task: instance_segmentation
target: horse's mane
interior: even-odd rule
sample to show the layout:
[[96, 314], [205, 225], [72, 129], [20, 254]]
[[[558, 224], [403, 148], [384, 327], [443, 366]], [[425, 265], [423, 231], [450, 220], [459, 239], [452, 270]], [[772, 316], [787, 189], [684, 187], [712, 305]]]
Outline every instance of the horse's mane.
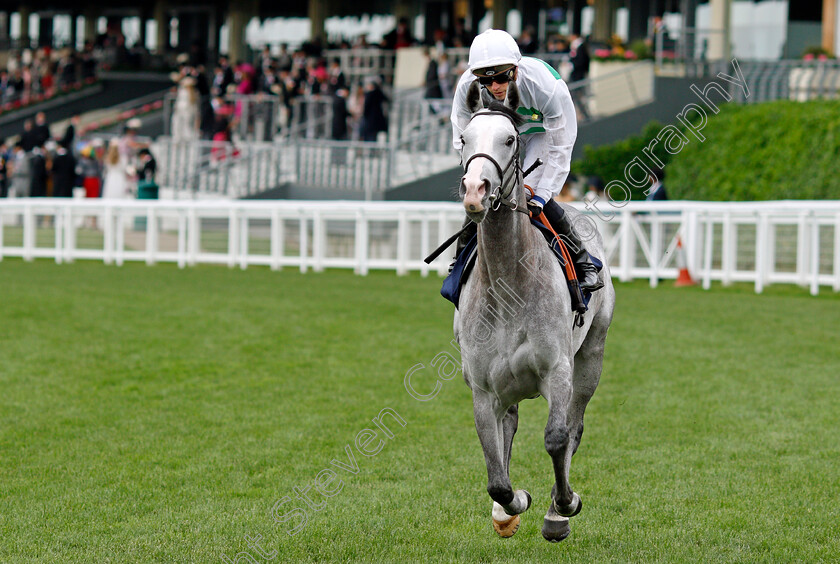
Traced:
[[493, 100], [487, 107], [489, 110], [502, 113], [509, 117], [514, 124], [518, 127], [526, 123], [527, 119], [526, 117], [520, 114], [503, 103], [496, 100]]

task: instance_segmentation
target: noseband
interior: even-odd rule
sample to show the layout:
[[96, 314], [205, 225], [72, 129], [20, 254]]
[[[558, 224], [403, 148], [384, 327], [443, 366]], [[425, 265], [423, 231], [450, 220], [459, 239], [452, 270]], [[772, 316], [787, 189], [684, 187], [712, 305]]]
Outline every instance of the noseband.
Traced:
[[[500, 184], [492, 189], [489, 198], [492, 211], [497, 211], [502, 204], [514, 211], [520, 211], [527, 213], [523, 210], [518, 210], [518, 204], [516, 200], [511, 200], [510, 196], [517, 183], [518, 178], [521, 171], [519, 156], [521, 148], [520, 136], [514, 120], [504, 112], [491, 110], [474, 114], [470, 121], [478, 116], [496, 115], [504, 117], [510, 121], [516, 132], [516, 148], [511, 158], [503, 168], [494, 157], [486, 153], [476, 153], [470, 156], [463, 165], [465, 174], [470, 164], [475, 158], [481, 157], [486, 158], [495, 167], [500, 179]], [[506, 182], [505, 177], [508, 171], [513, 165], [515, 174], [509, 179], [513, 182]], [[508, 183], [509, 185], [504, 193], [502, 191]]]

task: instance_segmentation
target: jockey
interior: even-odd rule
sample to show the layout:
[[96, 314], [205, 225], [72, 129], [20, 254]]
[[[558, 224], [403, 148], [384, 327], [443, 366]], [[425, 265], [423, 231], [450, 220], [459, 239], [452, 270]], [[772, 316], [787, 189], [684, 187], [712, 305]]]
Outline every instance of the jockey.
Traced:
[[[540, 157], [545, 164], [529, 174], [528, 184], [534, 187], [534, 196], [530, 198], [528, 206], [533, 218], [543, 211], [557, 233], [562, 236], [581, 275], [580, 286], [582, 290], [594, 291], [602, 287], [597, 270], [577, 233], [562, 208], [552, 198], [559, 193], [570, 170], [572, 150], [577, 134], [577, 123], [574, 106], [567, 85], [550, 65], [539, 59], [522, 56], [514, 38], [505, 31], [490, 29], [477, 36], [470, 47], [468, 69], [461, 77], [456, 88], [451, 115], [454, 148], [461, 152], [461, 135], [471, 117], [466, 98], [469, 85], [477, 79], [489, 95], [499, 101], [505, 100], [509, 81], [516, 81], [520, 97], [519, 113], [527, 117], [526, 123], [519, 128], [525, 150], [523, 170], [527, 170]], [[468, 237], [459, 239], [459, 245], [465, 245], [475, 232], [474, 223]]]

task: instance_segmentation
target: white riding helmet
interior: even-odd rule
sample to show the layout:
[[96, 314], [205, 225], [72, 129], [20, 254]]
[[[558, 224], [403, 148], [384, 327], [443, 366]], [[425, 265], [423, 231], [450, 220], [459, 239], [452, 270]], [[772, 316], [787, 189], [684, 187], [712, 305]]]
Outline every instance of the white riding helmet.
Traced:
[[492, 67], [503, 67], [518, 64], [522, 57], [518, 45], [513, 37], [504, 30], [488, 29], [474, 39], [470, 48], [468, 64], [471, 72]]

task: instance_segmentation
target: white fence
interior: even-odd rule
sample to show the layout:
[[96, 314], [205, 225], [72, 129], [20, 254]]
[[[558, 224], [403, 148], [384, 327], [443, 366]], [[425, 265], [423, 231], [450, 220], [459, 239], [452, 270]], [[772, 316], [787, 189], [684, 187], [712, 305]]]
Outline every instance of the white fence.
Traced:
[[[441, 241], [460, 227], [464, 210], [458, 203], [263, 201], [176, 201], [9, 199], [0, 201], [0, 257], [48, 258], [60, 263], [85, 258], [119, 265], [126, 261], [173, 262], [182, 267], [206, 262], [234, 266], [264, 265], [276, 269], [286, 266], [318, 271], [328, 268], [351, 268], [360, 275], [374, 269], [446, 274], [451, 253], [445, 253], [429, 266], [421, 260]], [[677, 240], [681, 239], [689, 271], [708, 288], [712, 282], [753, 282], [758, 293], [768, 284], [791, 283], [808, 287], [816, 295], [823, 285], [840, 292], [840, 201], [793, 201], [748, 203], [666, 202], [632, 202], [617, 210], [601, 201], [598, 214], [590, 212], [605, 238], [606, 258], [614, 276], [621, 280], [648, 279], [652, 286], [677, 276]]]

